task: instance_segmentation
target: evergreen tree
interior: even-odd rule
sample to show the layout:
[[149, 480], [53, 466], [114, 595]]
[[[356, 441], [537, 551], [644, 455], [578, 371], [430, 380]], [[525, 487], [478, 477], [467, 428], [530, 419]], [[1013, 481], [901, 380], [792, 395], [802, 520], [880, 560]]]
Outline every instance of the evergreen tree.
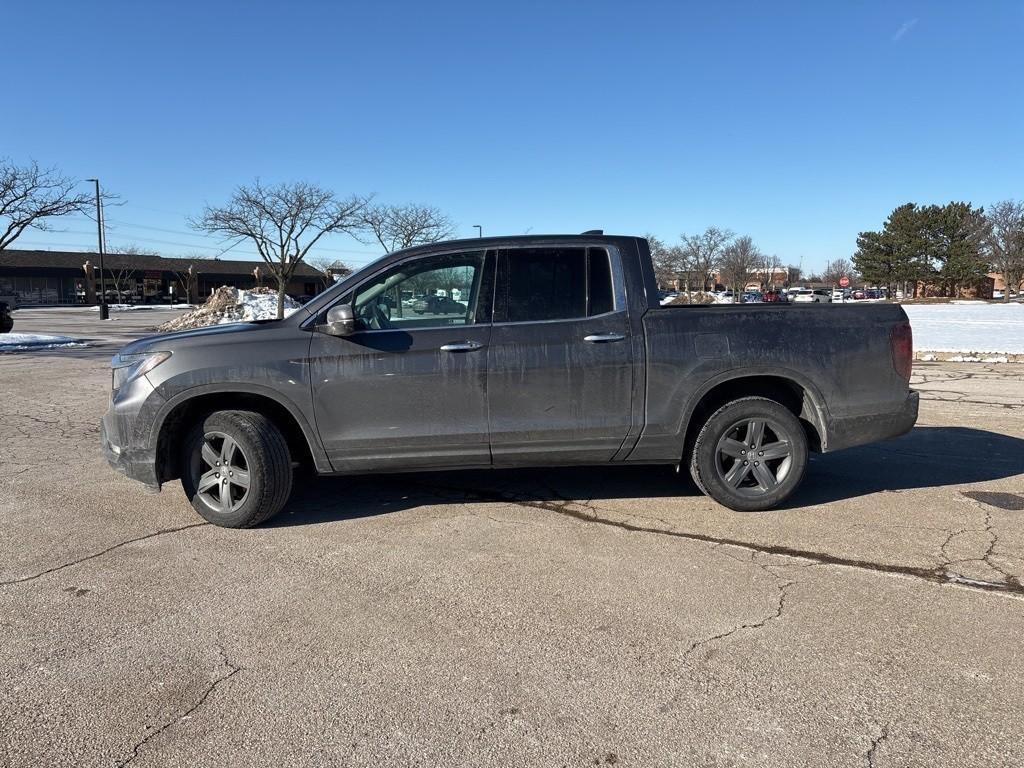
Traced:
[[944, 295], [956, 296], [962, 288], [975, 287], [985, 278], [989, 266], [983, 255], [986, 224], [983, 208], [975, 208], [966, 202], [951, 202], [944, 206], [932, 205], [921, 209], [925, 227], [927, 253], [930, 261], [935, 265], [937, 281], [941, 284]]

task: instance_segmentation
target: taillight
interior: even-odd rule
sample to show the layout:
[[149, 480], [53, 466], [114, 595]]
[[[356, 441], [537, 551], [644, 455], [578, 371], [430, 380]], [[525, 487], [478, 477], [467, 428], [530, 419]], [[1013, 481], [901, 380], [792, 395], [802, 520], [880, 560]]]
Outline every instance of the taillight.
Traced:
[[911, 378], [913, 351], [912, 330], [909, 323], [901, 323], [892, 329], [890, 335], [890, 344], [893, 366], [898, 375], [908, 382]]

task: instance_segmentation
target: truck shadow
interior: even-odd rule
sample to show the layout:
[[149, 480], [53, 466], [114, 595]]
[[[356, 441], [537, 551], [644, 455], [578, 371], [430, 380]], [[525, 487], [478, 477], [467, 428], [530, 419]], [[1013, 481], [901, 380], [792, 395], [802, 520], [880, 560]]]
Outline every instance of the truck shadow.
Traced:
[[[306, 525], [379, 515], [418, 507], [475, 501], [498, 501], [553, 504], [585, 500], [650, 499], [700, 495], [685, 473], [679, 476], [669, 467], [632, 466], [592, 467], [393, 474], [350, 477], [304, 477], [296, 482], [294, 494], [283, 512], [267, 524], [271, 526]], [[813, 454], [802, 486], [781, 509], [761, 514], [783, 514], [789, 510], [877, 493], [977, 483], [1024, 474], [1024, 439], [968, 427], [920, 427], [895, 440], [829, 454]]]

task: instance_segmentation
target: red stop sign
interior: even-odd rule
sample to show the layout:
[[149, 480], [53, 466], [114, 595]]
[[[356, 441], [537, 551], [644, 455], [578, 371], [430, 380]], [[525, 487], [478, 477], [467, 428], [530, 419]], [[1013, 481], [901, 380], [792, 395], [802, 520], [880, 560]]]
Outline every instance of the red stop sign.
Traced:
[[848, 277], [844, 276], [838, 280], [840, 286], [844, 288], [848, 287], [850, 285], [850, 281]]

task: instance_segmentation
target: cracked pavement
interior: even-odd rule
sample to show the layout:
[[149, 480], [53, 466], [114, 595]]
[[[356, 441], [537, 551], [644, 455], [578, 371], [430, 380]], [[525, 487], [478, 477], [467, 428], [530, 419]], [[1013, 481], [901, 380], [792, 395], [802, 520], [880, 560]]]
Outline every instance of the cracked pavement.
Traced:
[[724, 511], [664, 468], [554, 469], [305, 480], [281, 517], [255, 531], [226, 531], [201, 523], [175, 484], [154, 496], [105, 467], [97, 445], [97, 420], [107, 404], [111, 347], [154, 320], [126, 317], [111, 341], [97, 321], [95, 349], [0, 356], [0, 723], [0, 766], [271, 765], [600, 765], [1015, 766], [1024, 763], [1024, 513], [1016, 503], [1024, 494], [1024, 365], [917, 363], [914, 380], [923, 393], [920, 427], [898, 441], [813, 458], [805, 486], [787, 509], [753, 515]]

